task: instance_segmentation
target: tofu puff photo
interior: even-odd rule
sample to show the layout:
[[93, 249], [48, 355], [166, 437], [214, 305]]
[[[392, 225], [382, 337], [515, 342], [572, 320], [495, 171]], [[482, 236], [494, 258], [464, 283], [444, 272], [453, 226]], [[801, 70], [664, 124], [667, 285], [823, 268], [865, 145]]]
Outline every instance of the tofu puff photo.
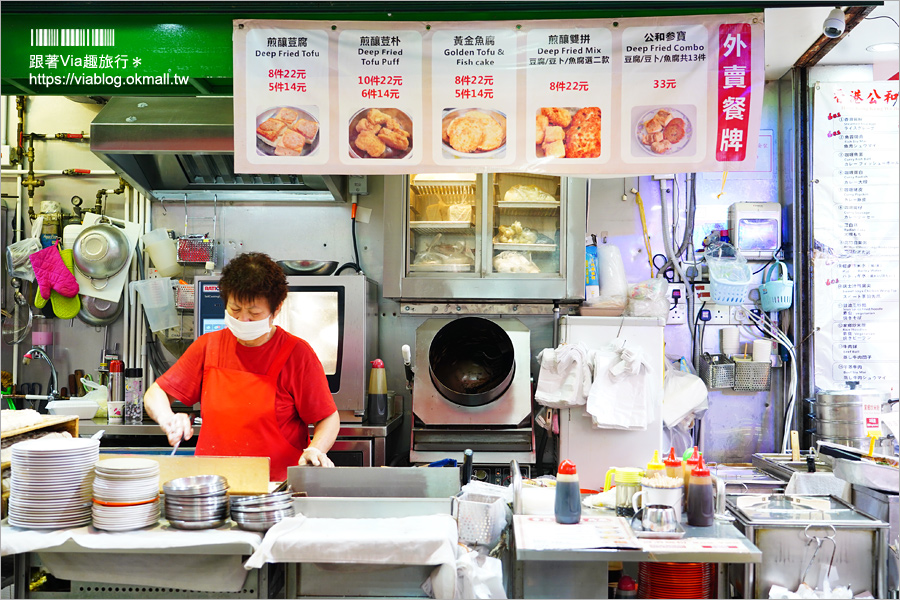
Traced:
[[412, 121], [406, 113], [398, 109], [390, 108], [368, 108], [358, 111], [349, 121], [349, 134], [350, 156], [354, 158], [369, 159], [399, 159], [408, 156], [412, 149], [413, 129]]
[[309, 113], [299, 108], [283, 106], [271, 108], [258, 115], [256, 132], [258, 153], [262, 155], [274, 156], [302, 156], [307, 155], [314, 151], [318, 144], [319, 122]]
[[543, 157], [558, 158], [598, 158], [601, 153], [601, 110], [597, 107], [542, 107], [536, 116], [536, 155], [539, 159]]

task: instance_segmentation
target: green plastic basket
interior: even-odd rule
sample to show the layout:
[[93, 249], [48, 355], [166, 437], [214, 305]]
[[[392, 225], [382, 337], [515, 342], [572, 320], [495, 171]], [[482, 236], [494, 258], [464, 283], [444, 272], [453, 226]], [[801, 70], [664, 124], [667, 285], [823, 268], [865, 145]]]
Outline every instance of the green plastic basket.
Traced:
[[[764, 273], [763, 282], [759, 287], [761, 308], [766, 312], [780, 311], [790, 308], [793, 298], [794, 281], [788, 279], [787, 267], [782, 261], [777, 261]], [[780, 268], [780, 278], [776, 280], [769, 280], [775, 268]]]

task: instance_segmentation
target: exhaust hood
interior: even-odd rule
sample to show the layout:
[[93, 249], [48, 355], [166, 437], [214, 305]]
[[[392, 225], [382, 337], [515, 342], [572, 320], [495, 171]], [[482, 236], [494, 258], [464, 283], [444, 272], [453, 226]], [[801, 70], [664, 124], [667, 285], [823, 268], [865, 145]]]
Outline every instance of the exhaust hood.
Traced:
[[213, 196], [222, 201], [267, 201], [346, 202], [346, 176], [306, 175], [236, 174], [234, 170], [233, 105], [231, 97], [112, 97], [91, 123], [91, 150], [137, 189], [158, 200], [212, 200]]

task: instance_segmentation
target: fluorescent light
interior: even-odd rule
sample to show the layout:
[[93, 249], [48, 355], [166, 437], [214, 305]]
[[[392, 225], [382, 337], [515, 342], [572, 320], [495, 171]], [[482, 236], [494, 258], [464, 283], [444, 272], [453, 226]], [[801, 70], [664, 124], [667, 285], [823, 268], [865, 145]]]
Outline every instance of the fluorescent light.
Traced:
[[900, 43], [896, 42], [889, 42], [887, 43], [880, 43], [871, 45], [866, 48], [867, 51], [874, 52], [884, 52], [897, 51], [900, 47]]

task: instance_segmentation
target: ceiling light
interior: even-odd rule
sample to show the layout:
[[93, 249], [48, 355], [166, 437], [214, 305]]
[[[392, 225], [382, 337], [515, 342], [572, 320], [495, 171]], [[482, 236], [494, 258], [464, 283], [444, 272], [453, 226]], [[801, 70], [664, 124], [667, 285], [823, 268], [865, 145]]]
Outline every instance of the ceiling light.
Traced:
[[866, 48], [867, 51], [874, 52], [888, 52], [892, 51], [896, 52], [900, 47], [900, 43], [896, 42], [890, 42], [886, 43], [880, 43], [871, 45]]

